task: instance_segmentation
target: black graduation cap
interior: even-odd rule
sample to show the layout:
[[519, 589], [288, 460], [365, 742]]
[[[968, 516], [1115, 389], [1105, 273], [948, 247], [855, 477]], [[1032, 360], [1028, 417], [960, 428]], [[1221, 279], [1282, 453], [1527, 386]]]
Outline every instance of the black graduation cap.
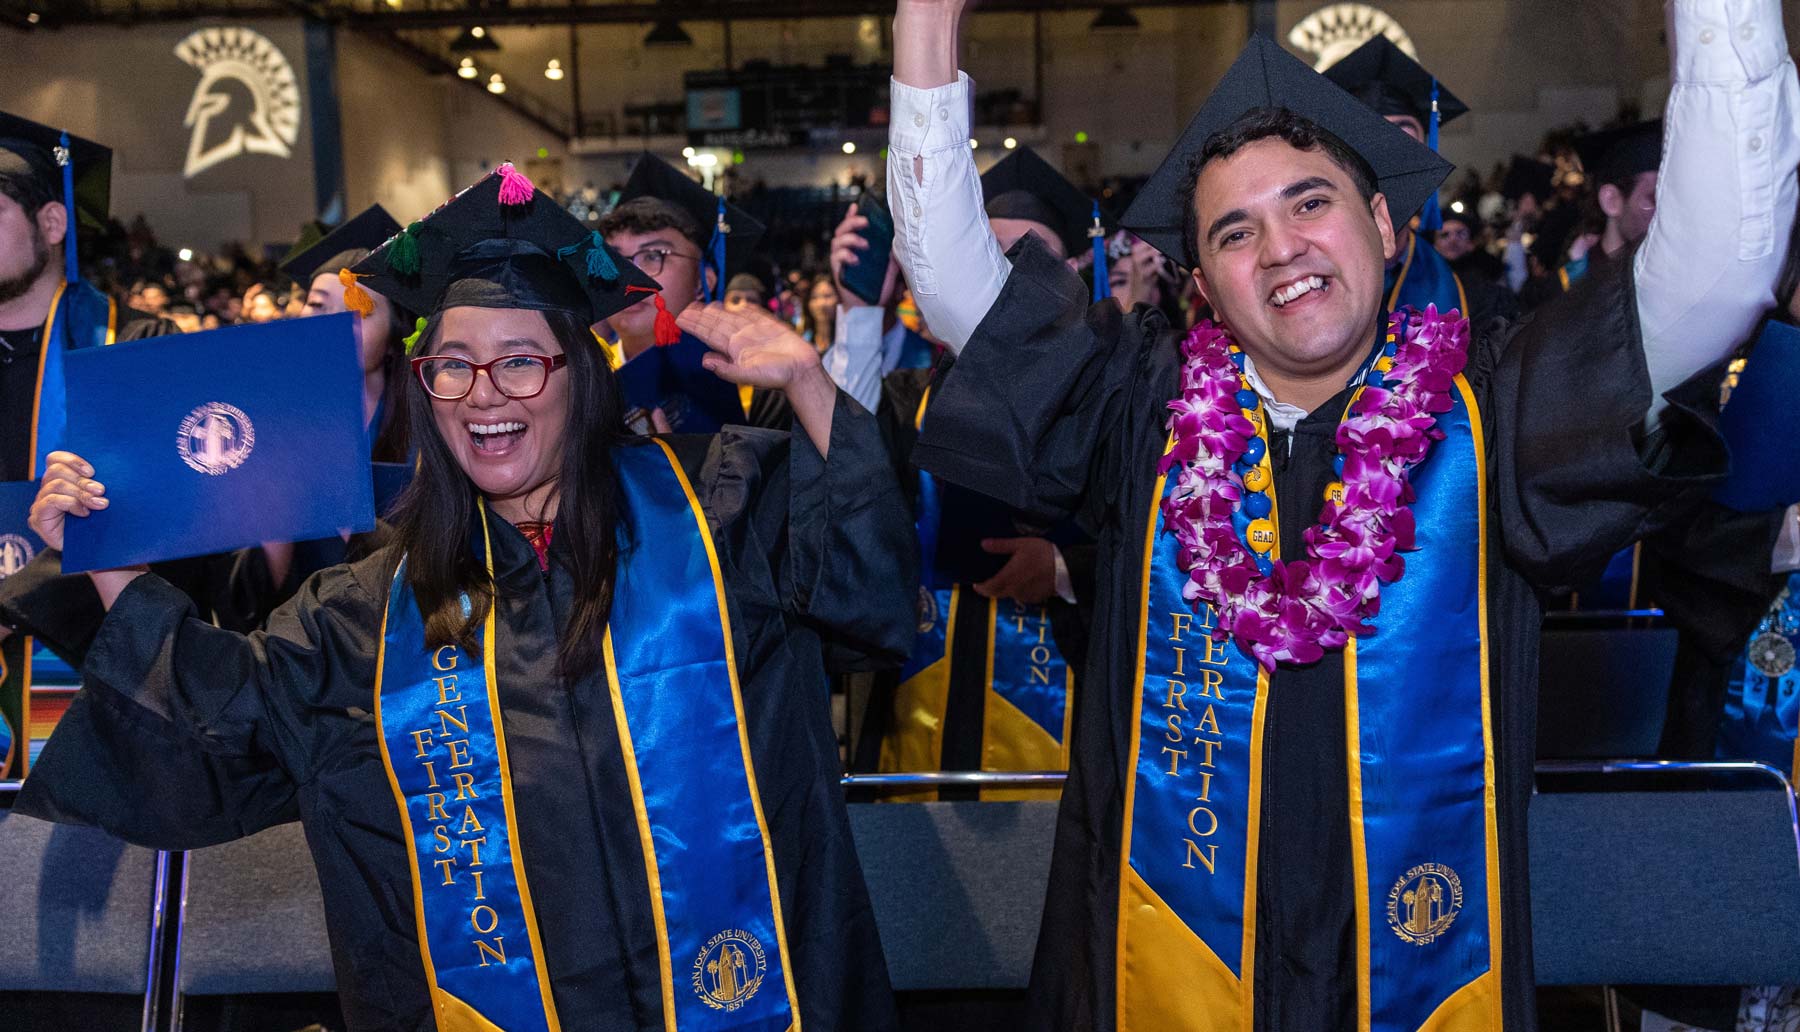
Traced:
[[[1376, 35], [1324, 72], [1326, 77], [1382, 115], [1410, 115], [1418, 119], [1422, 128], [1428, 127], [1435, 77], [1384, 35]], [[1470, 110], [1466, 104], [1437, 81], [1440, 124], [1446, 124]]]
[[315, 278], [322, 273], [336, 273], [339, 268], [353, 265], [390, 238], [401, 232], [401, 226], [381, 205], [376, 204], [321, 236], [310, 223], [303, 231], [301, 238], [280, 262], [280, 270], [304, 288]]
[[1514, 155], [1506, 172], [1501, 191], [1503, 198], [1515, 201], [1527, 194], [1534, 196], [1541, 202], [1547, 200], [1553, 193], [1555, 166], [1523, 155]]
[[988, 217], [1030, 220], [1045, 225], [1057, 234], [1068, 256], [1077, 257], [1088, 244], [1094, 206], [1093, 200], [1065, 178], [1030, 148], [1021, 146], [989, 168], [981, 177], [984, 203]]
[[1345, 141], [1363, 157], [1375, 171], [1395, 225], [1405, 224], [1455, 167], [1264, 36], [1256, 35], [1250, 40], [1127, 211], [1120, 223], [1183, 266], [1195, 263], [1183, 230], [1185, 212], [1181, 195], [1189, 159], [1199, 153], [1208, 138], [1252, 109], [1280, 107], [1304, 116]]
[[[618, 199], [618, 205], [640, 197], [653, 197], [677, 206], [693, 219], [698, 230], [704, 258], [710, 264], [713, 260], [713, 239], [717, 229], [719, 197], [686, 174], [646, 150], [640, 155]], [[721, 284], [731, 272], [742, 268], [765, 231], [765, 226], [737, 205], [726, 200], [724, 207], [724, 219], [727, 229], [725, 240], [725, 270], [719, 270]]]
[[508, 165], [470, 186], [440, 208], [380, 246], [350, 270], [371, 289], [407, 311], [428, 314], [453, 306], [572, 311], [591, 324], [642, 300], [642, 293], [657, 293], [657, 284], [606, 245], [599, 237]]
[[1663, 124], [1661, 118], [1585, 135], [1576, 139], [1574, 145], [1588, 179], [1596, 189], [1602, 184], [1622, 182], [1640, 173], [1656, 171], [1661, 163]]
[[[57, 157], [63, 131], [0, 111], [0, 177], [27, 176], [39, 179], [54, 199], [63, 199], [62, 172]], [[78, 217], [91, 228], [103, 227], [109, 215], [112, 152], [109, 148], [70, 133], [69, 153], [73, 163], [75, 204]]]

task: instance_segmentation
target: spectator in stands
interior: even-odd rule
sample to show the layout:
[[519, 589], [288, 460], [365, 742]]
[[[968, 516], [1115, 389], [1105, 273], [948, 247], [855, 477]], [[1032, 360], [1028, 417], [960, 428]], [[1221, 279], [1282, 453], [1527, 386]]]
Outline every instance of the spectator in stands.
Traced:
[[736, 312], [751, 310], [761, 310], [764, 306], [765, 290], [761, 280], [751, 273], [739, 273], [731, 278], [727, 285], [723, 301], [727, 311]]
[[804, 299], [802, 326], [802, 336], [823, 353], [834, 342], [840, 295], [832, 276], [827, 273], [813, 278], [810, 284], [805, 284], [801, 295]]

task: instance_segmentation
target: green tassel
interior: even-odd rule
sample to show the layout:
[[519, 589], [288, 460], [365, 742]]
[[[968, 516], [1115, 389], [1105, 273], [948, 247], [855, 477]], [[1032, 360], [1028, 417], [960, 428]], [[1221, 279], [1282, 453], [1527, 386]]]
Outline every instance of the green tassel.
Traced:
[[427, 318], [419, 317], [416, 321], [414, 332], [403, 339], [404, 351], [409, 357], [418, 345], [427, 325]]
[[416, 234], [422, 224], [416, 220], [400, 232], [388, 246], [386, 261], [388, 269], [397, 274], [409, 276], [415, 275], [419, 272], [421, 259]]
[[588, 275], [610, 284], [618, 280], [619, 272], [599, 232], [595, 231], [591, 235], [590, 247], [586, 259], [586, 267]]

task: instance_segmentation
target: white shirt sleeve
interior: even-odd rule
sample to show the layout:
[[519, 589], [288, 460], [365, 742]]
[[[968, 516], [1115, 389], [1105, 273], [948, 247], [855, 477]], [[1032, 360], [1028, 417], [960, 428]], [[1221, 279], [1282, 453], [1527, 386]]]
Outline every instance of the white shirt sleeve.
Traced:
[[1655, 395], [1649, 414], [1653, 421], [1666, 404], [1660, 395], [1736, 349], [1775, 300], [1773, 293], [1795, 217], [1800, 161], [1800, 86], [1787, 47], [1779, 0], [1670, 0], [1668, 14], [1674, 59], [1655, 217], [1636, 257], [1637, 301], [1648, 369]]
[[870, 412], [875, 412], [881, 396], [883, 367], [883, 331], [884, 309], [867, 305], [849, 308], [840, 306], [835, 323], [835, 341], [820, 359], [824, 368], [835, 384]]
[[1800, 570], [1800, 505], [1789, 506], [1784, 515], [1784, 520], [1771, 559], [1771, 573], [1781, 574]]
[[1054, 573], [1055, 594], [1063, 601], [1071, 605], [1079, 603], [1072, 582], [1072, 577], [1063, 554], [1058, 546], [1053, 545]]
[[956, 82], [924, 91], [892, 81], [887, 185], [895, 226], [895, 249], [916, 302], [929, 328], [955, 353], [959, 353], [999, 295], [1011, 268], [990, 229], [983, 205], [980, 182], [969, 143], [973, 82], [961, 71]]

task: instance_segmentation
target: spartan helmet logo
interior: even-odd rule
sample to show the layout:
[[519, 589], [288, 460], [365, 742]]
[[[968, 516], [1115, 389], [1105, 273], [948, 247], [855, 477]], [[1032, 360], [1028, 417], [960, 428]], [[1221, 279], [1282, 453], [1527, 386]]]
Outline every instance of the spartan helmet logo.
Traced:
[[[246, 153], [289, 157], [299, 134], [299, 93], [295, 75], [286, 57], [264, 36], [247, 28], [211, 27], [192, 32], [175, 47], [175, 55], [202, 73], [183, 122], [192, 131], [183, 176], [189, 179], [216, 165]], [[235, 92], [226, 84], [235, 81], [248, 91], [252, 107], [246, 119], [232, 124], [223, 138], [213, 124], [232, 107]], [[210, 148], [208, 139], [219, 138]]]
[[1385, 35], [1407, 56], [1417, 58], [1415, 47], [1405, 30], [1384, 11], [1363, 3], [1336, 3], [1318, 9], [1298, 23], [1288, 35], [1288, 42], [1296, 48], [1315, 55], [1314, 69], [1324, 71], [1377, 35]]

